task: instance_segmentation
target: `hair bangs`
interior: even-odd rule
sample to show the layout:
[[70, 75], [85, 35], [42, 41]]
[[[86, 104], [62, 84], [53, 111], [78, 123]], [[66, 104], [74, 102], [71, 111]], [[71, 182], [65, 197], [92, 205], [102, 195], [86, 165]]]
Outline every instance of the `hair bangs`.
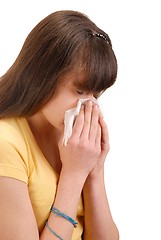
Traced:
[[[105, 90], [113, 85], [116, 79], [117, 75], [117, 63], [116, 58], [112, 49], [111, 45], [106, 42], [105, 40], [99, 39], [93, 39], [93, 41], [89, 41], [81, 47], [80, 55], [77, 51], [77, 58], [79, 55], [79, 61], [77, 61], [77, 68], [80, 74], [80, 71], [82, 76], [82, 77], [75, 82], [75, 86], [83, 91], [94, 93], [98, 94], [104, 92]], [[95, 38], [97, 37], [92, 37]]]

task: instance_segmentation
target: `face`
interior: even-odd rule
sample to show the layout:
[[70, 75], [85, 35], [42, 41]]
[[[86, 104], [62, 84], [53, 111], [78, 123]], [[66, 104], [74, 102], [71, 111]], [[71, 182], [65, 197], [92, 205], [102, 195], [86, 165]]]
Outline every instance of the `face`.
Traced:
[[70, 80], [66, 81], [62, 81], [62, 82], [57, 88], [53, 96], [49, 101], [42, 109], [41, 111], [46, 121], [47, 121], [53, 126], [58, 129], [59, 129], [63, 130], [64, 126], [64, 121], [65, 111], [72, 108], [76, 107], [78, 100], [83, 98], [87, 98], [92, 99], [94, 95], [87, 93], [81, 91], [74, 86], [72, 77], [70, 75]]

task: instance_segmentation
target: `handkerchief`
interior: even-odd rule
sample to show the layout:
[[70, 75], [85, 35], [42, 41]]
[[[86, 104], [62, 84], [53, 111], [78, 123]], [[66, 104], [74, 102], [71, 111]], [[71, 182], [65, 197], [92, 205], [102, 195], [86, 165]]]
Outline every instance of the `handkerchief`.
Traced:
[[[64, 130], [63, 143], [66, 147], [67, 142], [70, 137], [72, 133], [72, 130], [75, 117], [79, 114], [80, 108], [83, 103], [88, 100], [90, 99], [79, 99], [79, 100], [76, 107], [68, 110], [65, 112], [64, 123]], [[95, 103], [98, 103], [96, 99], [94, 98], [91, 100]]]

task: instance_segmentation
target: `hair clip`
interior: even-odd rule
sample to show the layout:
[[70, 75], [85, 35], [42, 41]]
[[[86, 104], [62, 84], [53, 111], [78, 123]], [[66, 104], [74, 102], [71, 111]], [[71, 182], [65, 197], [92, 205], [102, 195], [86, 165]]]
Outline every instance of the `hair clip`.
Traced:
[[98, 33], [94, 33], [91, 35], [102, 38], [103, 39], [109, 44], [110, 44], [106, 35]]

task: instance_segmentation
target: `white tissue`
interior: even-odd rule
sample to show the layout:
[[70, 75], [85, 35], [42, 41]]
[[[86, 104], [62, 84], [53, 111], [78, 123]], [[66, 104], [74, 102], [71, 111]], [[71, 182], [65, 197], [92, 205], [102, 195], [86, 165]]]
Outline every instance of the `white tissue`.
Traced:
[[[79, 99], [79, 100], [76, 107], [68, 110], [65, 112], [64, 123], [64, 133], [63, 140], [62, 144], [66, 146], [67, 142], [70, 137], [72, 133], [73, 123], [75, 118], [79, 113], [81, 105], [86, 101], [90, 99]], [[96, 99], [94, 98], [92, 100], [94, 103], [98, 103]]]

